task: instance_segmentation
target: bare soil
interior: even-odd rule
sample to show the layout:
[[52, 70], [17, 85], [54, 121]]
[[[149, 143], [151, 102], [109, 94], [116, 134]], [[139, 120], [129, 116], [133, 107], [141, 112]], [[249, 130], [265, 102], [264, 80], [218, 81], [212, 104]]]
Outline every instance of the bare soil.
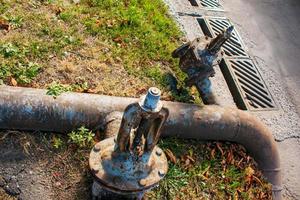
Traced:
[[91, 178], [87, 166], [87, 159], [89, 151], [84, 149], [80, 150], [73, 146], [66, 146], [60, 150], [56, 150], [51, 143], [53, 134], [45, 133], [25, 133], [10, 131], [11, 132], [1, 133], [0, 144], [0, 199], [89, 199], [91, 182]]

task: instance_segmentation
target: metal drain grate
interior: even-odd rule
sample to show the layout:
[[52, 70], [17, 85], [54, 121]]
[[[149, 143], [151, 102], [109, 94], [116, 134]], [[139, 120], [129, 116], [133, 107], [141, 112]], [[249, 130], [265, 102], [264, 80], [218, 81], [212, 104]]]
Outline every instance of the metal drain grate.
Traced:
[[[228, 19], [224, 18], [207, 17], [205, 18], [199, 18], [197, 19], [200, 26], [201, 27], [204, 34], [210, 37], [215, 37], [222, 31], [228, 27], [232, 25], [232, 24]], [[245, 47], [236, 29], [233, 30], [232, 36], [223, 46], [223, 51], [225, 52], [225, 56], [229, 57], [242, 58], [248, 57], [248, 56], [245, 50]]]
[[245, 110], [259, 111], [264, 110], [272, 110], [276, 109], [276, 105], [274, 100], [263, 80], [258, 70], [255, 65], [251, 59], [223, 59], [220, 63], [220, 67], [223, 74], [231, 92], [235, 102], [238, 108]]
[[222, 10], [223, 12], [223, 9], [220, 3], [218, 2], [220, 1], [214, 0], [200, 0], [200, 3], [203, 8], [211, 10], [215, 10], [219, 11]]

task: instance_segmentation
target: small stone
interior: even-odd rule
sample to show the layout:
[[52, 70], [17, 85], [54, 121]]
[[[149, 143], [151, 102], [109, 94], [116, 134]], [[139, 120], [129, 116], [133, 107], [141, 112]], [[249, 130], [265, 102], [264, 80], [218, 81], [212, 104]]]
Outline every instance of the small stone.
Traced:
[[55, 185], [56, 187], [60, 187], [62, 184], [60, 182], [56, 182]]

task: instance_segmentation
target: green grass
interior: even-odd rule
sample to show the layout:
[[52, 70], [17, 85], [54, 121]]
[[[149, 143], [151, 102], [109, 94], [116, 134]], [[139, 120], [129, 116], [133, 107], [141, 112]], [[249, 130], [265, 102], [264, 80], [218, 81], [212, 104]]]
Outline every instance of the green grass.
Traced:
[[54, 81], [50, 84], [48, 85], [46, 94], [52, 96], [54, 97], [52, 98], [56, 98], [63, 93], [71, 91], [75, 91], [79, 92], [86, 91], [88, 88], [88, 83], [86, 82], [78, 82], [74, 84], [70, 85], [65, 84], [61, 84]]
[[[0, 56], [1, 70], [0, 79], [2, 83], [9, 84], [11, 78], [16, 79], [19, 86], [28, 86], [42, 88], [46, 88], [54, 81], [61, 84], [74, 85], [78, 77], [88, 84], [86, 91], [97, 93], [121, 96], [141, 96], [140, 92], [152, 86], [156, 86], [163, 90], [163, 99], [191, 102], [197, 102], [193, 96], [191, 90], [184, 87], [183, 82], [185, 76], [177, 66], [177, 60], [172, 59], [171, 52], [179, 46], [182, 35], [173, 19], [169, 16], [167, 8], [162, 0], [83, 0], [76, 4], [60, 0], [42, 1], [1, 1], [1, 7], [7, 8], [0, 13], [0, 18], [10, 25], [10, 31], [0, 30]], [[39, 67], [38, 72], [30, 73], [22, 73], [22, 77], [16, 72], [15, 66], [26, 66], [32, 63]], [[176, 75], [178, 82], [178, 87], [181, 87], [181, 92], [175, 94], [170, 86], [172, 82], [168, 74]]]

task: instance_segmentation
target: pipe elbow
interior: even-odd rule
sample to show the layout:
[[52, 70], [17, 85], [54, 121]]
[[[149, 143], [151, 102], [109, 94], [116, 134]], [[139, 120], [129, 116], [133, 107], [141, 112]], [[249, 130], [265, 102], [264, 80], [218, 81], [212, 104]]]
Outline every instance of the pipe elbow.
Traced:
[[260, 121], [255, 117], [246, 112], [238, 110], [239, 121], [239, 125], [236, 136], [232, 140], [239, 143], [245, 147], [250, 153], [254, 158], [257, 163], [263, 174], [272, 185], [273, 199], [277, 200], [281, 199], [282, 184], [280, 163], [280, 159], [278, 150], [276, 142], [270, 130]]
[[269, 129], [260, 121], [254, 116], [247, 112], [236, 109], [222, 107], [214, 105], [205, 106], [201, 107], [193, 105], [174, 103], [167, 103], [166, 105], [170, 111], [170, 116], [163, 133], [166, 137], [171, 135], [183, 138], [190, 138], [202, 140], [212, 140], [236, 142], [244, 146], [257, 163], [263, 174], [273, 186], [273, 198], [277, 200], [281, 199], [281, 192], [282, 188], [281, 177], [279, 151], [278, 153], [277, 145], [273, 136]]

